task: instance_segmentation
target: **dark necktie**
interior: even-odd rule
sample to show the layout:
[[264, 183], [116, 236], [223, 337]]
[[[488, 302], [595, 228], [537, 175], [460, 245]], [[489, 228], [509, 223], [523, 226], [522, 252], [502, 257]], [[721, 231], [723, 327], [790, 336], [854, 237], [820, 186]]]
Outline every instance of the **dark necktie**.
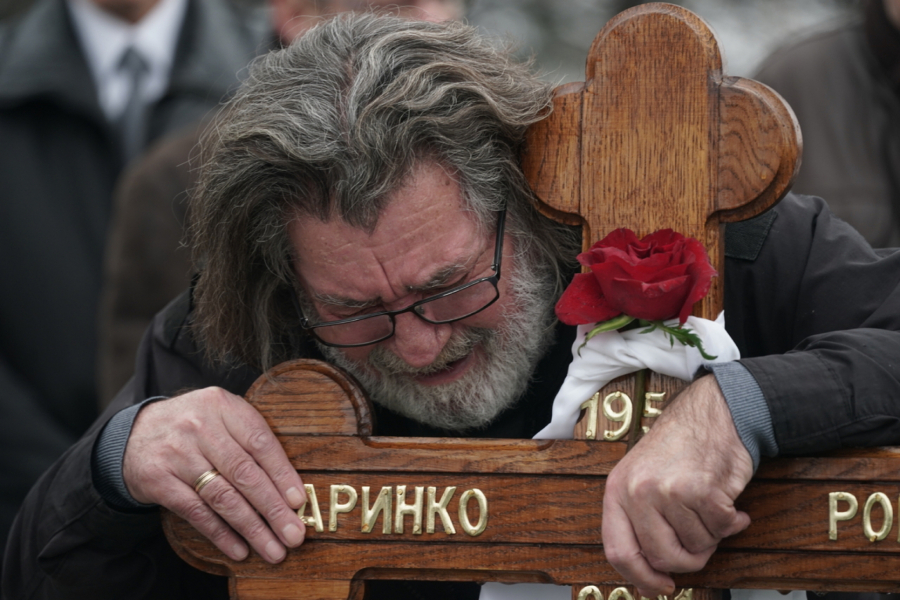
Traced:
[[129, 47], [123, 54], [118, 68], [128, 76], [129, 84], [129, 93], [128, 100], [123, 112], [117, 121], [116, 125], [119, 132], [124, 159], [127, 163], [141, 152], [145, 141], [146, 115], [146, 106], [143, 96], [143, 90], [149, 70], [147, 62], [134, 47]]

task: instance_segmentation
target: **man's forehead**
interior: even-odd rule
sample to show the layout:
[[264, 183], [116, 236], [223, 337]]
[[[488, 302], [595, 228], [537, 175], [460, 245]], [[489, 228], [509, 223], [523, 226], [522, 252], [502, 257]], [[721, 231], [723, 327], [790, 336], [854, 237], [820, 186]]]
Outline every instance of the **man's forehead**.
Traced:
[[329, 295], [340, 294], [334, 276], [389, 280], [396, 293], [399, 287], [428, 286], [459, 271], [461, 266], [471, 266], [474, 256], [484, 249], [479, 228], [472, 213], [466, 208], [458, 182], [437, 164], [418, 168], [403, 186], [390, 197], [374, 229], [368, 232], [336, 218], [326, 222], [309, 215], [300, 215], [289, 224], [289, 234], [295, 253], [295, 269], [303, 282], [317, 292]]
[[430, 210], [408, 211], [398, 211], [397, 216], [380, 219], [374, 230], [368, 231], [339, 220], [324, 222], [314, 217], [299, 217], [290, 224], [289, 230], [297, 261], [306, 262], [323, 261], [337, 264], [350, 259], [359, 260], [369, 257], [383, 263], [391, 263], [403, 259], [410, 260], [431, 255], [444, 256], [448, 259], [442, 269], [452, 270], [458, 254], [471, 247], [477, 236], [478, 228], [470, 214], [464, 211], [431, 205]]

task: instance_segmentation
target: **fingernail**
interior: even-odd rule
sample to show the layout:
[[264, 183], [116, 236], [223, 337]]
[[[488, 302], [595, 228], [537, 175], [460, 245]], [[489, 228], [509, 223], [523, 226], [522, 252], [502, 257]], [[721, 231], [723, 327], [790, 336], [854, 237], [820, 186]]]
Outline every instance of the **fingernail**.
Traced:
[[244, 545], [239, 543], [235, 543], [232, 548], [232, 557], [234, 560], [241, 561], [247, 557], [248, 551], [247, 547]]
[[303, 535], [300, 529], [295, 524], [287, 524], [282, 530], [283, 535], [288, 544], [293, 547], [299, 545], [303, 539]]
[[288, 501], [293, 508], [299, 508], [303, 503], [305, 498], [302, 492], [295, 487], [290, 487], [286, 492], [286, 497]]
[[278, 562], [282, 560], [285, 556], [286, 552], [282, 545], [276, 541], [272, 540], [266, 546], [266, 552], [270, 559], [274, 562]]

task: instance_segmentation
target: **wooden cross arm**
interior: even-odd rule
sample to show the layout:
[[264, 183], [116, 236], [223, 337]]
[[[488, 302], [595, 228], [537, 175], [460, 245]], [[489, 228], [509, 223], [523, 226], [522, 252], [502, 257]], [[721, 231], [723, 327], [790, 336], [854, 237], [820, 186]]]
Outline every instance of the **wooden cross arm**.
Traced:
[[[789, 106], [775, 91], [760, 82], [739, 77], [723, 77], [717, 83], [719, 125], [714, 143], [719, 147], [713, 173], [715, 187], [712, 213], [720, 222], [735, 222], [751, 218], [770, 208], [787, 193], [801, 163], [802, 139], [798, 123]], [[540, 208], [545, 215], [560, 222], [583, 226], [585, 249], [612, 228], [623, 226], [637, 227], [646, 231], [673, 226], [668, 220], [670, 211], [657, 212], [648, 210], [640, 214], [638, 222], [624, 225], [603, 217], [608, 210], [601, 208], [593, 212], [590, 204], [582, 202], [582, 171], [587, 179], [598, 170], [590, 164], [582, 165], [583, 131], [591, 131], [591, 124], [584, 123], [583, 100], [586, 91], [584, 82], [573, 82], [554, 89], [553, 112], [529, 129], [527, 149], [523, 156], [524, 170], [540, 202]], [[659, 130], [660, 139], [666, 140], [667, 134]], [[652, 122], [647, 126], [658, 127], [658, 123]]]
[[[600, 536], [605, 477], [624, 453], [624, 444], [574, 440], [499, 440], [382, 437], [369, 435], [371, 421], [364, 397], [343, 374], [322, 362], [298, 361], [279, 366], [256, 383], [248, 395], [278, 436], [312, 495], [302, 514], [308, 519], [307, 541], [274, 567], [255, 554], [240, 563], [230, 560], [187, 523], [168, 512], [164, 517], [164, 531], [178, 554], [197, 568], [232, 578], [233, 598], [349, 598], [356, 582], [369, 579], [463, 580], [621, 586], [621, 579], [605, 560]], [[677, 585], [710, 588], [738, 587], [780, 589], [900, 591], [900, 547], [897, 524], [884, 516], [900, 510], [900, 449], [846, 452], [829, 458], [778, 459], [764, 464], [737, 504], [751, 515], [752, 524], [746, 531], [723, 542], [703, 572], [676, 576]], [[377, 505], [380, 493], [387, 503], [371, 517], [365, 513]], [[303, 595], [291, 596], [285, 590], [303, 590]], [[853, 497], [858, 509], [850, 516]]]

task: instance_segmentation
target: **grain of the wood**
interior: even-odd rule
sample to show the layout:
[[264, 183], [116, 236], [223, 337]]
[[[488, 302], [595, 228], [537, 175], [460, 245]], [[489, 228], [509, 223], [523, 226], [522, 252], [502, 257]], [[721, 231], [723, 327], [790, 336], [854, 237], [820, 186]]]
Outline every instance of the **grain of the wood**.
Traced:
[[719, 90], [720, 134], [716, 207], [720, 212], [718, 218], [724, 222], [740, 221], [757, 215], [773, 204], [773, 198], [781, 198], [789, 187], [800, 166], [802, 149], [802, 139], [798, 123], [790, 107], [773, 90], [758, 82], [742, 78], [726, 77]]
[[[621, 578], [605, 561], [600, 544], [550, 544], [475, 543], [462, 544], [446, 541], [406, 543], [381, 536], [370, 541], [318, 540], [311, 536], [311, 540], [298, 549], [290, 550], [286, 559], [278, 565], [270, 565], [254, 554], [242, 563], [228, 565], [238, 573], [238, 580], [259, 578], [295, 581], [349, 581], [355, 578], [380, 579], [399, 577], [405, 579], [520, 582], [543, 582], [564, 585], [598, 584], [621, 586]], [[700, 573], [676, 575], [676, 584], [683, 587], [752, 588], [898, 592], [900, 588], [896, 575], [899, 560], [896, 554], [835, 551], [815, 553], [792, 550], [743, 550], [728, 547], [717, 552]], [[222, 559], [195, 530], [185, 528], [178, 539], [185, 552], [201, 556], [211, 563]]]
[[[323, 367], [321, 362], [305, 359], [300, 359], [283, 363], [273, 368], [247, 391], [247, 397], [264, 398], [269, 409], [264, 416], [273, 432], [280, 435], [289, 435], [293, 433], [339, 435], [370, 435], [373, 430], [373, 418], [367, 399], [345, 372]], [[344, 398], [350, 398], [350, 403], [345, 402]]]
[[[583, 220], [580, 214], [581, 200], [581, 146], [582, 136], [581, 123], [583, 82], [574, 82], [554, 89], [553, 110], [549, 116], [529, 128], [527, 145], [522, 157], [523, 168], [537, 197], [548, 200], [540, 203], [539, 207], [545, 215], [557, 221], [573, 225], [579, 225]], [[567, 165], [564, 169], [559, 165]]]
[[[440, 439], [425, 451], [399, 445], [382, 449], [381, 454], [372, 454], [363, 439], [339, 437], [325, 438], [314, 436], [291, 436], [289, 445], [299, 453], [295, 459], [305, 483], [314, 485], [323, 520], [328, 522], [330, 505], [329, 490], [332, 485], [352, 486], [360, 497], [356, 507], [348, 513], [335, 514], [336, 531], [307, 532], [311, 540], [379, 540], [385, 515], [378, 516], [371, 533], [362, 531], [362, 486], [369, 486], [374, 495], [387, 486], [393, 499], [397, 486], [406, 486], [410, 496], [415, 487], [435, 487], [439, 498], [446, 489], [456, 487], [449, 510], [456, 534], [448, 534], [438, 519], [433, 533], [414, 534], [408, 523], [403, 534], [390, 533], [389, 541], [418, 544], [446, 541], [462, 544], [536, 544], [599, 545], [601, 521], [600, 502], [603, 495], [606, 468], [598, 468], [593, 459], [607, 465], [606, 456], [612, 453], [620, 454], [621, 444], [600, 444], [574, 440], [556, 441], [551, 448], [566, 449], [529, 464], [527, 451], [498, 454], [496, 448], [468, 449], [464, 460], [445, 460]], [[894, 504], [900, 496], [900, 472], [896, 471], [875, 482], [837, 476], [826, 480], [805, 478], [803, 466], [781, 478], [756, 477], [739, 499], [738, 506], [750, 515], [753, 523], [747, 530], [722, 542], [721, 548], [762, 551], [783, 550], [821, 552], [850, 551], [900, 555], [900, 543], [871, 542], [862, 534], [862, 510], [852, 519], [841, 522], [839, 540], [828, 539], [828, 494], [837, 490], [855, 495], [862, 503], [875, 492], [886, 493]], [[458, 501], [466, 489], [481, 489], [488, 500], [489, 528], [476, 538], [462, 533], [456, 513]], [[322, 442], [340, 444], [333, 456], [321, 455]], [[204, 557], [225, 560], [211, 547]], [[521, 468], [502, 464], [520, 458]], [[474, 522], [479, 516], [471, 505], [469, 519]], [[843, 459], [847, 461], [869, 460], [863, 456]], [[188, 532], [189, 526], [182, 523], [179, 535]], [[544, 454], [547, 450], [534, 450], [532, 454]]]
[[544, 473], [606, 475], [624, 454], [624, 446], [616, 444], [600, 447], [588, 442], [569, 442], [538, 440], [479, 440], [487, 443], [459, 443], [456, 438], [383, 438], [375, 437], [366, 439], [319, 436], [313, 438], [296, 436], [281, 439], [289, 458], [309, 470], [454, 473], [454, 472], [540, 475]]
[[244, 600], [362, 600], [362, 595], [351, 591], [351, 581], [344, 580], [338, 581], [298, 581], [286, 579], [278, 579], [256, 578], [247, 577], [236, 580], [231, 591], [233, 597], [238, 597]]
[[721, 64], [711, 33], [696, 16], [675, 8], [657, 7], [652, 11], [627, 11], [612, 20], [597, 37], [589, 51], [582, 116], [582, 212], [595, 239], [618, 227], [631, 227], [640, 237], [664, 227], [695, 237], [704, 232], [714, 190], [715, 169], [710, 168], [718, 137], [717, 96], [710, 93], [710, 80], [720, 76]]

